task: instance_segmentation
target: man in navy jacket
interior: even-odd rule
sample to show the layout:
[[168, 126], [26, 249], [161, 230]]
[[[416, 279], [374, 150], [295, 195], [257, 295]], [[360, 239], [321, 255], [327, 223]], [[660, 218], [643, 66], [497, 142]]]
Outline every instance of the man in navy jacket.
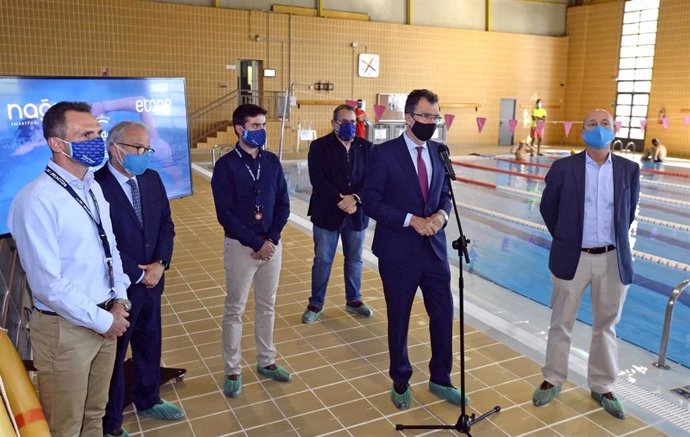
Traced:
[[534, 393], [533, 402], [536, 406], [545, 405], [558, 395], [567, 376], [571, 333], [581, 298], [587, 285], [591, 285], [593, 323], [588, 368], [588, 382], [592, 396], [610, 414], [621, 419], [625, 417], [622, 405], [611, 391], [617, 374], [617, 351], [615, 326], [619, 320], [628, 287], [633, 278], [632, 261], [629, 232], [635, 217], [639, 197], [640, 171], [637, 163], [610, 153], [610, 143], [614, 140], [613, 117], [605, 110], [596, 110], [588, 114], [583, 123], [582, 136], [587, 146], [585, 151], [556, 161], [548, 172], [540, 206], [540, 212], [552, 237], [549, 265], [553, 280], [552, 313], [548, 337], [545, 365], [542, 370], [544, 380]]
[[332, 265], [339, 237], [343, 242], [344, 271], [346, 311], [364, 317], [372, 317], [372, 311], [362, 300], [360, 291], [362, 270], [362, 253], [365, 235], [369, 220], [363, 211], [359, 194], [364, 185], [365, 173], [372, 144], [368, 141], [355, 135], [356, 120], [354, 108], [345, 104], [335, 107], [331, 123], [333, 128], [331, 133], [312, 142], [308, 156], [308, 165], [312, 191], [308, 212], [313, 224], [314, 252], [314, 263], [312, 267], [312, 282], [309, 303], [302, 317], [302, 323], [313, 323], [321, 316]]
[[407, 336], [412, 304], [419, 286], [430, 321], [429, 326], [432, 354], [429, 365], [430, 375], [429, 388], [432, 393], [452, 403], [459, 404], [467, 401], [462, 393], [451, 384], [453, 303], [450, 287], [450, 273], [444, 229], [451, 206], [450, 187], [439, 152], [440, 144], [430, 140], [441, 118], [438, 97], [431, 90], [413, 90], [408, 96], [405, 107], [406, 130], [401, 136], [376, 147], [372, 153], [362, 197], [366, 214], [377, 221], [372, 251], [377, 256], [387, 309], [390, 364], [390, 375], [393, 381], [392, 401], [398, 409], [410, 408], [413, 393], [408, 382], [413, 372], [407, 353]]
[[125, 391], [124, 366], [128, 346], [131, 344], [136, 379], [132, 389], [133, 399], [139, 415], [165, 420], [175, 420], [184, 417], [184, 412], [177, 406], [159, 397], [161, 348], [161, 298], [164, 288], [164, 272], [171, 262], [175, 232], [166, 191], [158, 173], [146, 167], [154, 151], [150, 146], [150, 139], [145, 125], [137, 122], [122, 122], [112, 128], [109, 138], [109, 163], [96, 172], [95, 177], [102, 189], [105, 198], [110, 204], [110, 215], [124, 270], [132, 282], [127, 292], [132, 305], [129, 316], [130, 327], [123, 336], [118, 339], [117, 352], [103, 427], [105, 434], [113, 436], [127, 436], [127, 432], [122, 429], [122, 414]]

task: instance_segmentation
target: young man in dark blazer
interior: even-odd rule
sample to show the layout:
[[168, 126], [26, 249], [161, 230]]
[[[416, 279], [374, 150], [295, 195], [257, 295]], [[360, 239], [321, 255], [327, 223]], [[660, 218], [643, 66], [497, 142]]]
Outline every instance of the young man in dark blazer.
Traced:
[[103, 429], [107, 436], [128, 436], [126, 430], [122, 429], [122, 414], [125, 391], [124, 364], [128, 347], [131, 343], [135, 375], [135, 383], [131, 390], [138, 415], [165, 420], [176, 420], [184, 417], [184, 412], [177, 406], [160, 398], [161, 322], [161, 297], [164, 290], [164, 272], [169, 266], [172, 256], [175, 232], [166, 191], [158, 172], [147, 168], [149, 160], [154, 151], [150, 146], [150, 139], [145, 125], [137, 122], [122, 122], [113, 127], [108, 138], [109, 163], [97, 171], [95, 177], [102, 189], [106, 199], [110, 204], [110, 214], [124, 270], [132, 282], [127, 292], [132, 305], [129, 314], [130, 327], [118, 341], [114, 372], [111, 382]]
[[393, 381], [392, 401], [399, 410], [409, 408], [412, 400], [412, 390], [408, 382], [413, 374], [407, 351], [407, 338], [411, 309], [418, 287], [422, 290], [425, 307], [429, 316], [432, 356], [429, 365], [430, 375], [429, 388], [431, 392], [443, 399], [455, 404], [467, 403], [467, 398], [451, 384], [453, 303], [450, 286], [450, 273], [444, 229], [451, 206], [450, 187], [439, 152], [440, 144], [430, 140], [441, 117], [437, 94], [425, 89], [412, 91], [408, 96], [405, 106], [406, 129], [402, 136], [377, 146], [373, 151], [362, 196], [365, 213], [377, 221], [372, 251], [378, 257], [379, 271], [382, 279], [387, 309], [390, 364], [390, 375]]
[[567, 377], [571, 333], [582, 295], [587, 286], [591, 285], [593, 323], [588, 368], [588, 382], [592, 396], [609, 414], [621, 419], [625, 417], [623, 406], [611, 391], [617, 375], [617, 351], [615, 326], [619, 320], [629, 285], [633, 280], [632, 258], [629, 237], [629, 230], [634, 219], [639, 198], [640, 171], [637, 163], [610, 153], [610, 144], [615, 137], [612, 116], [606, 110], [594, 110], [583, 121], [582, 137], [587, 146], [585, 151], [556, 161], [548, 172], [540, 206], [540, 212], [552, 237], [549, 265], [553, 280], [552, 313], [547, 342], [546, 362], [542, 370], [544, 380], [534, 393], [533, 404], [539, 406], [546, 405], [558, 395]]
[[339, 237], [343, 244], [346, 312], [365, 317], [372, 317], [372, 311], [363, 301], [360, 293], [362, 269], [362, 253], [365, 235], [369, 220], [363, 211], [359, 194], [364, 185], [365, 173], [372, 144], [368, 141], [355, 135], [356, 120], [354, 107], [342, 104], [335, 108], [331, 122], [333, 129], [331, 133], [312, 142], [308, 156], [308, 164], [312, 191], [308, 213], [313, 223], [314, 261], [312, 268], [312, 282], [309, 303], [302, 317], [302, 323], [313, 323], [321, 317], [332, 265]]

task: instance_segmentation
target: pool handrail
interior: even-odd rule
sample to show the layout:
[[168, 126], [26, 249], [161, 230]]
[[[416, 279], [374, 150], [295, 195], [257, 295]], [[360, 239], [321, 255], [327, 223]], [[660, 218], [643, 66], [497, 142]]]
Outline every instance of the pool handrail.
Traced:
[[[234, 146], [233, 144], [216, 144], [212, 147], [211, 151], [212, 167], [213, 169], [217, 160], [230, 150], [230, 148]], [[218, 157], [216, 157], [216, 152], [218, 149]]]
[[664, 370], [670, 369], [670, 366], [666, 364], [667, 347], [670, 334], [670, 330], [672, 318], [672, 314], [675, 303], [684, 290], [690, 286], [690, 279], [686, 279], [677, 285], [672, 292], [670, 296], [667, 304], [661, 341], [658, 361], [651, 364], [655, 367]]

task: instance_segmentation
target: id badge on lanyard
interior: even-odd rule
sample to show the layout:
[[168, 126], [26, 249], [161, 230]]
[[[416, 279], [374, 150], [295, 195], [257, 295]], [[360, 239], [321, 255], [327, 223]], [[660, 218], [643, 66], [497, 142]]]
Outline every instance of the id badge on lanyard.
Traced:
[[[261, 224], [263, 221], [263, 207], [261, 201], [260, 194], [259, 182], [261, 174], [261, 163], [259, 159], [257, 162], [257, 174], [255, 175], [249, 165], [245, 163], [244, 164], [252, 180], [255, 198], [255, 205], [253, 213], [254, 222], [257, 224]], [[238, 149], [236, 149], [238, 156], [242, 157]]]

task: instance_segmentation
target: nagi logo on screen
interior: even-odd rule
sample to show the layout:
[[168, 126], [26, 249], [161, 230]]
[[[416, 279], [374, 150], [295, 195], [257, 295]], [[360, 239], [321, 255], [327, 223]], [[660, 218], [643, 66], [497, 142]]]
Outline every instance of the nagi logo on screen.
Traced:
[[7, 116], [12, 126], [16, 126], [24, 124], [36, 124], [42, 119], [46, 112], [53, 104], [47, 99], [41, 99], [39, 104], [28, 103], [23, 106], [16, 103], [11, 103], [7, 104]]

